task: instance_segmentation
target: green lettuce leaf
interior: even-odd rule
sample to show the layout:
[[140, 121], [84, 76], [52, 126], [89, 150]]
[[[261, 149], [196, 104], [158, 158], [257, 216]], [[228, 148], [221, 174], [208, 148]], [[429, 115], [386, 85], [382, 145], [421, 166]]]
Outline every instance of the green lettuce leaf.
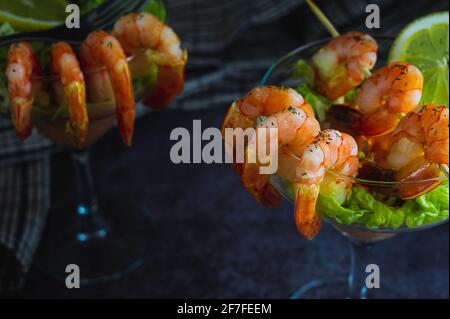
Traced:
[[73, 2], [80, 6], [80, 11], [81, 15], [83, 15], [89, 12], [97, 7], [102, 4], [105, 0], [78, 0]]
[[342, 205], [331, 195], [326, 195], [320, 194], [316, 206], [318, 212], [327, 217], [345, 224], [356, 224], [371, 228], [397, 228], [404, 225], [408, 227], [415, 227], [439, 221], [448, 218], [449, 210], [449, 189], [448, 182], [445, 182], [428, 193], [411, 200], [404, 201], [399, 206], [397, 197], [384, 197], [377, 194], [373, 194], [361, 186], [354, 186], [352, 189], [348, 199]]
[[297, 90], [304, 98], [313, 108], [317, 118], [319, 122], [323, 122], [326, 118], [326, 114], [331, 105], [331, 103], [329, 100], [315, 92], [306, 84], [302, 84], [297, 87]]
[[354, 103], [356, 96], [357, 92], [357, 88], [354, 88], [349, 91], [348, 91], [344, 97], [344, 101], [347, 103]]
[[449, 192], [448, 181], [428, 193], [416, 198], [407, 206], [405, 205], [401, 208], [405, 210], [406, 215], [405, 220], [405, 224], [409, 227], [415, 227], [439, 221], [448, 217], [449, 209]]
[[159, 0], [150, 0], [144, 8], [143, 12], [147, 12], [152, 14], [159, 18], [161, 21], [165, 22], [167, 18], [167, 12], [165, 7], [163, 3]]
[[346, 224], [351, 224], [355, 223], [366, 213], [364, 210], [358, 209], [355, 207], [351, 208], [347, 208], [340, 204], [333, 196], [329, 195], [330, 196], [320, 194], [317, 201], [316, 206], [316, 210], [320, 213], [341, 223]]
[[298, 79], [303, 83], [309, 86], [313, 86], [314, 82], [314, 71], [311, 65], [306, 61], [302, 59], [299, 59], [295, 65], [295, 71], [294, 76]]
[[313, 108], [315, 112], [316, 116], [319, 121], [324, 121], [326, 117], [326, 113], [331, 106], [331, 102], [326, 98], [314, 91], [313, 87], [314, 83], [314, 71], [311, 65], [306, 60], [300, 59], [295, 63], [294, 75], [299, 81], [300, 84], [298, 85], [297, 90]]

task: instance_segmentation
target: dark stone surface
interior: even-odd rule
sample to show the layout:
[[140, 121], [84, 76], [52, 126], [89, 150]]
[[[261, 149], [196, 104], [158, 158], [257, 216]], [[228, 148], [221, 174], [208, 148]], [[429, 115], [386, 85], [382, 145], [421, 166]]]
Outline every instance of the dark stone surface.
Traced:
[[[93, 147], [92, 161], [101, 207], [107, 217], [119, 224], [121, 229], [140, 237], [140, 244], [146, 247], [145, 265], [121, 280], [110, 283], [68, 290], [63, 283], [47, 277], [35, 268], [30, 272], [23, 290], [17, 297], [61, 297], [200, 298], [284, 298], [306, 281], [325, 275], [346, 273], [349, 261], [348, 244], [346, 239], [328, 225], [324, 226], [319, 236], [310, 243], [298, 235], [293, 222], [291, 205], [285, 201], [279, 210], [270, 210], [259, 207], [246, 193], [228, 164], [203, 164], [175, 165], [170, 162], [169, 153], [172, 143], [168, 137], [173, 128], [181, 126], [192, 130], [192, 119], [201, 119], [203, 127], [220, 126], [224, 109], [200, 113], [166, 112], [148, 115], [138, 121], [133, 148], [128, 149], [121, 145], [117, 130], [112, 130]], [[373, 262], [381, 266], [381, 286], [391, 288], [392, 293], [378, 293], [382, 297], [419, 298], [448, 298], [449, 250], [448, 224], [431, 230], [403, 235], [376, 245], [373, 251]], [[74, 200], [74, 175], [68, 154], [63, 153], [54, 157], [52, 183], [54, 204]], [[70, 214], [65, 210], [51, 214], [50, 220], [58, 214]], [[68, 227], [63, 222], [59, 227]]]

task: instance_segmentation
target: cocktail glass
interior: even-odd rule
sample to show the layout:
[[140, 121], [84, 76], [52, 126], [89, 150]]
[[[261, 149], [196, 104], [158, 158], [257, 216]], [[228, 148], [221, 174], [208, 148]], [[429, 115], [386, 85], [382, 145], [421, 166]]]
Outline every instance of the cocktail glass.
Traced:
[[[366, 266], [374, 263], [374, 257], [371, 253], [371, 244], [391, 238], [399, 234], [413, 232], [432, 228], [448, 222], [448, 218], [418, 227], [410, 228], [403, 226], [396, 229], [379, 228], [375, 229], [354, 225], [346, 225], [325, 217], [324, 221], [329, 223], [342, 234], [348, 238], [350, 243], [350, 268], [347, 276], [339, 276], [319, 278], [304, 284], [290, 296], [292, 299], [325, 297], [338, 298], [366, 298], [370, 295], [365, 282], [367, 275]], [[283, 57], [271, 66], [262, 79], [260, 85], [280, 85], [295, 88], [300, 84], [300, 79], [295, 75], [297, 62], [301, 59], [308, 61], [329, 39], [322, 39], [302, 46]], [[367, 180], [355, 178], [351, 179], [336, 174], [336, 180], [345, 179], [354, 186], [358, 185], [367, 189], [374, 189], [378, 192], [393, 194], [398, 194], [400, 188], [406, 186], [422, 186], [446, 180], [444, 176], [429, 180], [416, 181], [412, 184], [375, 180]], [[274, 175], [271, 179], [273, 186], [289, 201], [293, 201], [290, 189], [291, 182], [287, 176]], [[376, 37], [379, 47], [378, 60], [375, 69], [386, 64], [386, 58], [394, 39], [390, 37]]]
[[[33, 88], [34, 100], [32, 116], [33, 126], [42, 136], [61, 146], [70, 154], [75, 170], [75, 180], [66, 181], [73, 186], [71, 194], [67, 194], [62, 203], [50, 208], [51, 217], [46, 225], [37, 255], [35, 264], [39, 270], [53, 277], [63, 280], [67, 277], [66, 267], [71, 264], [78, 266], [80, 271], [80, 281], [83, 285], [110, 281], [119, 278], [141, 266], [144, 262], [145, 244], [139, 236], [143, 231], [142, 219], [138, 222], [132, 219], [130, 211], [124, 211], [122, 215], [113, 219], [99, 207], [90, 162], [90, 150], [92, 145], [112, 128], [116, 120], [116, 105], [112, 88], [105, 67], [83, 72], [86, 85], [86, 94], [89, 124], [85, 148], [77, 149], [73, 140], [66, 130], [66, 124], [69, 118], [66, 105], [57, 105], [55, 97], [50, 91], [63, 91], [54, 87], [54, 83], [60, 83], [59, 79], [53, 76], [33, 77], [31, 87], [43, 85], [44, 89], [36, 93]], [[150, 87], [142, 83], [133, 86], [136, 105], [140, 103], [150, 91]], [[145, 65], [145, 51], [128, 58], [131, 70], [136, 60], [140, 67], [148, 67], [150, 72], [154, 72], [154, 65]], [[99, 101], [97, 90], [106, 89], [107, 93], [101, 94], [104, 98]]]

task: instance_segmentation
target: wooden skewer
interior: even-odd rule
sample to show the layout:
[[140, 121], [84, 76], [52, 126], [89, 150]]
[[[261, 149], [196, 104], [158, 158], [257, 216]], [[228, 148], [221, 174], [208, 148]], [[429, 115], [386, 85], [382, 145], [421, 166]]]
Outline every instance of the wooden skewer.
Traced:
[[332, 36], [332, 37], [336, 37], [340, 35], [340, 34], [336, 29], [331, 22], [325, 15], [317, 5], [311, 0], [306, 0], [307, 3], [310, 8], [319, 20], [329, 32]]

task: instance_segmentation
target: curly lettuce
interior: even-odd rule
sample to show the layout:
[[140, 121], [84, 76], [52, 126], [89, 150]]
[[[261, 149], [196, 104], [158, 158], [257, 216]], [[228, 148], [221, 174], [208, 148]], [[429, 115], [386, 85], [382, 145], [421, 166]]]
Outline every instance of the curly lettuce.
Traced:
[[326, 195], [320, 194], [317, 203], [317, 210], [325, 216], [344, 224], [355, 224], [371, 228], [396, 228], [405, 225], [410, 228], [432, 223], [448, 218], [449, 210], [449, 187], [448, 182], [445, 182], [433, 190], [414, 199], [407, 200], [398, 205], [396, 198], [376, 198], [376, 196], [361, 186], [354, 186], [348, 199], [342, 205], [331, 195]]
[[299, 84], [296, 89], [305, 99], [313, 108], [317, 118], [321, 122], [325, 120], [326, 114], [332, 103], [326, 98], [314, 91], [313, 87], [314, 83], [314, 71], [311, 65], [306, 61], [301, 59], [296, 62], [294, 70], [294, 76], [299, 80]]

